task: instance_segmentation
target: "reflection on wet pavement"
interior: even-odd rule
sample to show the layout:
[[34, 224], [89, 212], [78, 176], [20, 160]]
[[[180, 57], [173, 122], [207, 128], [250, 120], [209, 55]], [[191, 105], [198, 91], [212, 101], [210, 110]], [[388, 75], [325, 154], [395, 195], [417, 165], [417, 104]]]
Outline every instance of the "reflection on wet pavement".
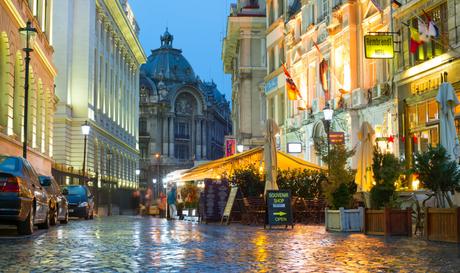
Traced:
[[228, 226], [198, 224], [180, 221], [167, 221], [162, 219], [124, 216], [119, 217], [101, 218], [91, 221], [74, 221], [70, 223], [30, 237], [18, 238], [0, 237], [0, 271], [5, 272], [27, 271], [46, 272], [232, 272], [459, 272], [460, 264], [459, 249], [457, 245], [428, 242], [419, 239], [374, 237], [357, 234], [326, 233], [323, 226], [296, 226], [294, 230], [265, 230], [259, 227], [252, 227], [235, 224]]

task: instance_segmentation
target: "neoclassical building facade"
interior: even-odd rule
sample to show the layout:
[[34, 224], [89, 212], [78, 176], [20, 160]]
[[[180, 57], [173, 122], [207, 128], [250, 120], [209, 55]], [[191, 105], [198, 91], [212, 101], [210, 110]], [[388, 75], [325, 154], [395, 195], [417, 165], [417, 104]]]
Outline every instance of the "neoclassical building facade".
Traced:
[[[55, 38], [55, 61], [59, 71], [56, 83], [56, 93], [59, 98], [55, 120], [55, 152], [54, 157], [57, 163], [56, 167], [57, 171], [82, 170], [84, 151], [84, 138], [81, 132], [81, 125], [87, 120], [91, 127], [87, 148], [86, 169], [94, 187], [102, 187], [109, 181], [122, 189], [133, 189], [138, 187], [136, 172], [139, 157], [138, 142], [139, 66], [147, 60], [137, 35], [139, 30], [127, 1], [100, 0], [86, 1], [54, 1], [53, 33]], [[78, 183], [67, 177], [65, 183]]]
[[28, 111], [28, 151], [27, 158], [38, 172], [47, 175], [51, 174], [53, 150], [53, 117], [56, 101], [54, 93], [54, 83], [57, 72], [53, 62], [53, 47], [51, 8], [53, 1], [37, 0], [0, 0], [0, 154], [16, 156], [21, 156], [24, 137], [24, 116], [25, 92], [24, 88], [25, 72], [25, 54], [21, 40], [19, 29], [25, 27], [27, 21], [31, 21], [32, 25], [37, 31], [35, 42], [32, 47], [29, 76]]
[[222, 58], [224, 65], [224, 73], [232, 75], [232, 108], [233, 136], [236, 138], [239, 145], [244, 145], [244, 149], [248, 149], [256, 146], [263, 145], [265, 128], [264, 126], [266, 117], [266, 98], [264, 90], [264, 78], [266, 75], [266, 37], [265, 0], [240, 0], [235, 4], [231, 4], [231, 12], [227, 20], [227, 29], [222, 50]]
[[215, 83], [202, 81], [195, 74], [192, 67], [182, 54], [181, 50], [173, 48], [173, 37], [167, 30], [161, 37], [161, 47], [152, 51], [146, 64], [142, 65], [140, 75], [140, 116], [139, 123], [141, 163], [141, 175], [140, 179], [144, 187], [148, 186], [153, 180], [160, 180], [172, 171], [189, 168], [202, 161], [213, 160], [224, 156], [224, 137], [231, 132], [231, 124], [229, 103], [224, 96], [219, 92]]

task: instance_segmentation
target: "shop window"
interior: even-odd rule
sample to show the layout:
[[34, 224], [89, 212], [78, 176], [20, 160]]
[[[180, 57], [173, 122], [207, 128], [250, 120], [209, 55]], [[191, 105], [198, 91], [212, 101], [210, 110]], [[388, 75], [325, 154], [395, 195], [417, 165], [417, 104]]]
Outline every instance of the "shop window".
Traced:
[[426, 105], [425, 103], [421, 103], [417, 105], [417, 110], [418, 124], [421, 125], [425, 124], [427, 120], [427, 114]]
[[[455, 115], [460, 115], [460, 105], [458, 105], [455, 109]], [[457, 96], [459, 99], [460, 101], [460, 92], [456, 94], [458, 95]]]
[[438, 103], [434, 100], [432, 100], [428, 102], [428, 121], [433, 121], [438, 120]]
[[438, 132], [438, 128], [437, 126], [435, 127], [429, 128], [425, 130], [414, 133], [412, 138], [413, 146], [413, 151], [417, 153], [423, 152], [427, 151], [430, 145], [434, 147], [438, 145], [439, 143]]
[[[442, 18], [448, 18], [447, 7], [447, 3], [443, 3], [437, 7], [427, 12], [428, 15], [439, 29], [439, 37], [437, 38], [432, 37], [430, 41], [424, 43], [418, 47], [417, 51], [413, 54], [411, 54], [411, 65], [416, 65], [423, 62], [443, 54], [448, 51], [448, 31], [447, 20], [442, 20]], [[419, 18], [415, 17], [410, 20], [411, 26], [420, 31], [419, 24]], [[423, 18], [427, 22], [425, 17], [422, 13], [419, 17]], [[410, 46], [410, 43], [407, 44]]]
[[416, 107], [414, 104], [413, 106], [409, 106], [407, 112], [408, 113], [409, 127], [412, 128], [416, 127], [418, 123], [417, 122], [417, 116]]

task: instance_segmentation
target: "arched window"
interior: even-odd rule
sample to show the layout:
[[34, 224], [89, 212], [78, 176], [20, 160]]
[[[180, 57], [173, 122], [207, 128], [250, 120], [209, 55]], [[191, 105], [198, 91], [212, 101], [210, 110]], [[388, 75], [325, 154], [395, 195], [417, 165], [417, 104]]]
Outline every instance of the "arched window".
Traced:
[[20, 51], [18, 51], [15, 57], [14, 80], [14, 95], [13, 102], [14, 100], [13, 107], [14, 112], [13, 115], [13, 131], [16, 136], [17, 140], [23, 141], [22, 136], [23, 138], [23, 131], [24, 101], [24, 70], [23, 59], [22, 55]]
[[45, 151], [45, 139], [44, 135], [45, 119], [45, 99], [46, 93], [45, 93], [42, 81], [39, 78], [38, 82], [37, 99], [37, 108], [36, 129], [36, 146], [43, 154]]
[[12, 115], [9, 115], [12, 110], [13, 91], [10, 84], [9, 85], [11, 75], [10, 70], [10, 58], [9, 41], [6, 33], [1, 31], [0, 36], [0, 126], [4, 128], [4, 132], [8, 133], [10, 136], [12, 133]]

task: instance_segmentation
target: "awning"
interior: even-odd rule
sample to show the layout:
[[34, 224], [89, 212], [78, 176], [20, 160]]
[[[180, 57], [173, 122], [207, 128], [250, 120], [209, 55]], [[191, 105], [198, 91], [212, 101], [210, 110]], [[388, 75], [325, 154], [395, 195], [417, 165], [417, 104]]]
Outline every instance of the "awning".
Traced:
[[[193, 168], [183, 173], [181, 180], [185, 181], [202, 180], [207, 178], [218, 179], [223, 175], [231, 176], [234, 171], [239, 168], [251, 164], [258, 166], [263, 163], [263, 147], [258, 147], [232, 156], [215, 160]], [[325, 169], [315, 164], [307, 162], [302, 159], [280, 151], [277, 151], [278, 168], [282, 170], [293, 169], [325, 170]]]

